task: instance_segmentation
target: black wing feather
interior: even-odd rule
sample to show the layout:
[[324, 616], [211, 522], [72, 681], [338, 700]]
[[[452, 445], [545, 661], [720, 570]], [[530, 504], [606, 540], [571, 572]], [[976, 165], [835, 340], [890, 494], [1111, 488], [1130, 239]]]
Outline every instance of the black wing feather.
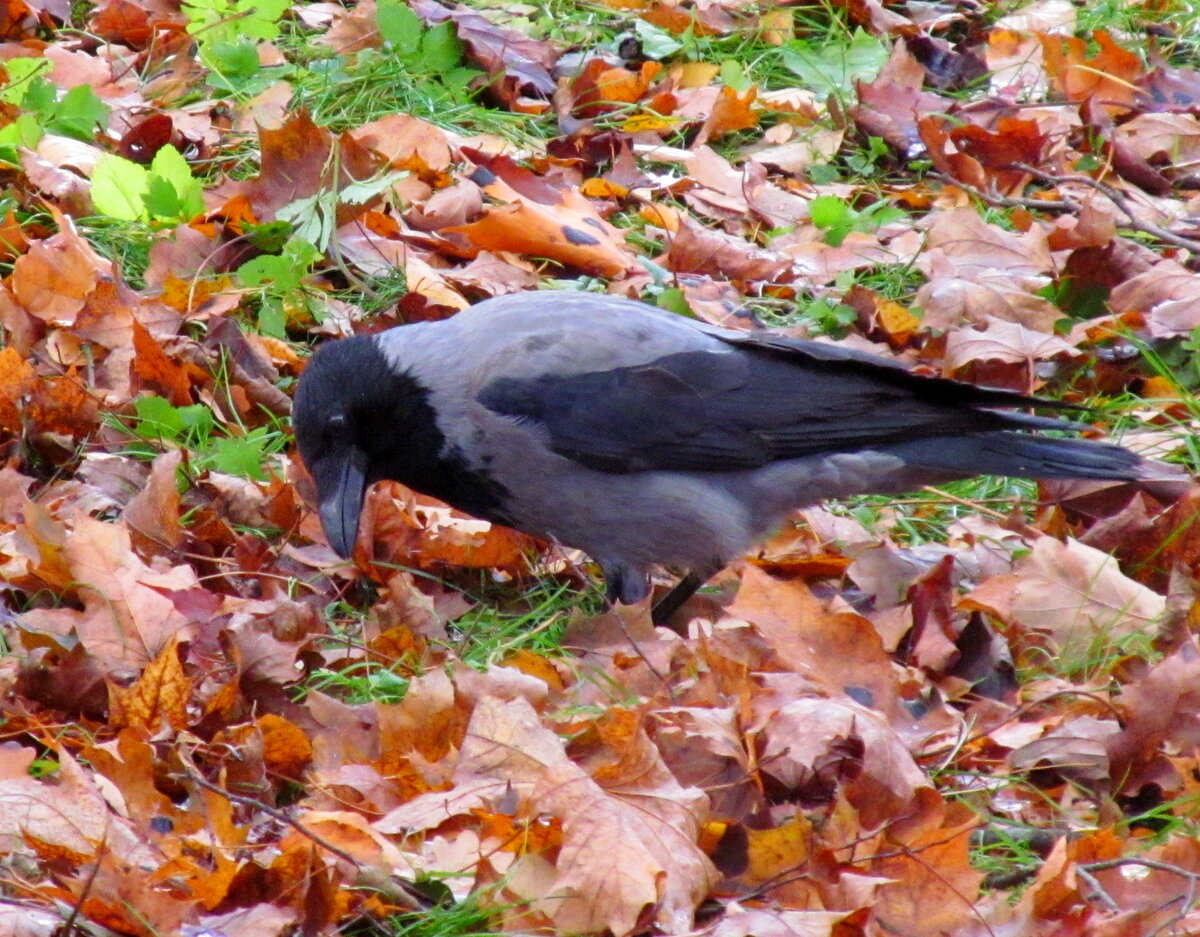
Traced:
[[484, 388], [477, 399], [494, 412], [541, 425], [554, 451], [592, 469], [615, 473], [655, 470], [718, 471], [760, 467], [777, 460], [882, 447], [923, 438], [1025, 428], [1079, 428], [1063, 421], [987, 410], [996, 406], [1064, 406], [1015, 393], [916, 375], [883, 359], [818, 343], [757, 336], [727, 338], [728, 350], [680, 352], [644, 365], [565, 376], [545, 375], [535, 379], [498, 378]]

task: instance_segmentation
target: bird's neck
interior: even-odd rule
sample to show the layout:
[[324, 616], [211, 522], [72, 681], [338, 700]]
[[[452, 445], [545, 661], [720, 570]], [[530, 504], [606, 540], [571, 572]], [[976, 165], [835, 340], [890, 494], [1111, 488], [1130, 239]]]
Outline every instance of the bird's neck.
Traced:
[[506, 490], [483, 470], [474, 466], [454, 447], [448, 445], [446, 436], [438, 425], [435, 411], [430, 402], [428, 392], [411, 374], [392, 372], [391, 385], [373, 416], [364, 423], [379, 428], [374, 438], [367, 442], [372, 467], [370, 480], [395, 480], [417, 491], [427, 494], [475, 516], [500, 523], [505, 522], [501, 507], [507, 495]]

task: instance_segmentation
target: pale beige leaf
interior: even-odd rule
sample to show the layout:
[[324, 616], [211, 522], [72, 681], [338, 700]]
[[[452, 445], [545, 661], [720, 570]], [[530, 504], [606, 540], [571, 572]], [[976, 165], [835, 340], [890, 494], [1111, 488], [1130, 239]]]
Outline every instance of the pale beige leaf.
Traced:
[[563, 824], [563, 843], [556, 862], [557, 877], [543, 904], [561, 933], [609, 930], [618, 937], [633, 931], [647, 906], [654, 907], [653, 922], [665, 933], [681, 933], [691, 928], [694, 909], [717, 881], [717, 872], [696, 844], [705, 798], [698, 791], [679, 786], [661, 764], [647, 765], [652, 791], [608, 791], [567, 758], [562, 739], [542, 725], [534, 708], [522, 698], [505, 701], [489, 697], [479, 702], [472, 716], [459, 765], [471, 773], [510, 781], [523, 792], [528, 782], [536, 785], [528, 800], [533, 811], [558, 818]]
[[945, 358], [946, 369], [953, 371], [972, 361], [994, 361], [1029, 364], [1061, 355], [1073, 357], [1080, 355], [1079, 349], [1055, 335], [1032, 330], [1015, 323], [993, 319], [987, 323], [986, 331], [970, 328], [953, 331], [947, 336]]
[[1089, 640], [1100, 632], [1115, 636], [1148, 631], [1164, 615], [1165, 598], [1124, 575], [1114, 557], [1072, 539], [1063, 542], [1047, 536], [1037, 540], [1029, 554], [1018, 561], [1011, 575], [992, 577], [966, 597], [996, 611], [1000, 616], [1048, 633], [1061, 645], [1074, 640]]

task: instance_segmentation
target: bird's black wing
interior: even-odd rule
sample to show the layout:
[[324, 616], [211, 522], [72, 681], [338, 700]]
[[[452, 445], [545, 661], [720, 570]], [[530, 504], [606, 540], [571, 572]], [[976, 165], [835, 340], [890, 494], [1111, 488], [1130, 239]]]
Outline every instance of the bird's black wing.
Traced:
[[764, 336], [730, 337], [710, 351], [687, 351], [663, 356], [647, 364], [562, 376], [550, 374], [528, 379], [497, 378], [482, 389], [477, 400], [494, 412], [541, 426], [554, 451], [592, 469], [618, 473], [651, 470], [716, 471], [759, 467], [777, 460], [882, 447], [915, 439], [1019, 428], [1073, 428], [1069, 423], [1017, 413], [997, 413], [984, 407], [1057, 406], [1020, 394], [916, 375], [883, 359], [822, 344]]

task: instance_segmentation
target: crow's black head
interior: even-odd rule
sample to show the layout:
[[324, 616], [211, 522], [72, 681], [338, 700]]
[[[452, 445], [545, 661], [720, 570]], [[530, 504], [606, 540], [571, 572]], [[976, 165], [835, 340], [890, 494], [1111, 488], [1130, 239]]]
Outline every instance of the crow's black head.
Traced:
[[389, 477], [420, 488], [419, 478], [435, 461], [443, 442], [428, 401], [428, 392], [407, 372], [393, 367], [373, 337], [359, 336], [324, 344], [314, 355], [302, 375], [294, 398], [293, 425], [301, 455], [316, 485], [321, 521], [330, 545], [340, 556], [349, 557], [353, 551], [365, 490], [372, 482]]

